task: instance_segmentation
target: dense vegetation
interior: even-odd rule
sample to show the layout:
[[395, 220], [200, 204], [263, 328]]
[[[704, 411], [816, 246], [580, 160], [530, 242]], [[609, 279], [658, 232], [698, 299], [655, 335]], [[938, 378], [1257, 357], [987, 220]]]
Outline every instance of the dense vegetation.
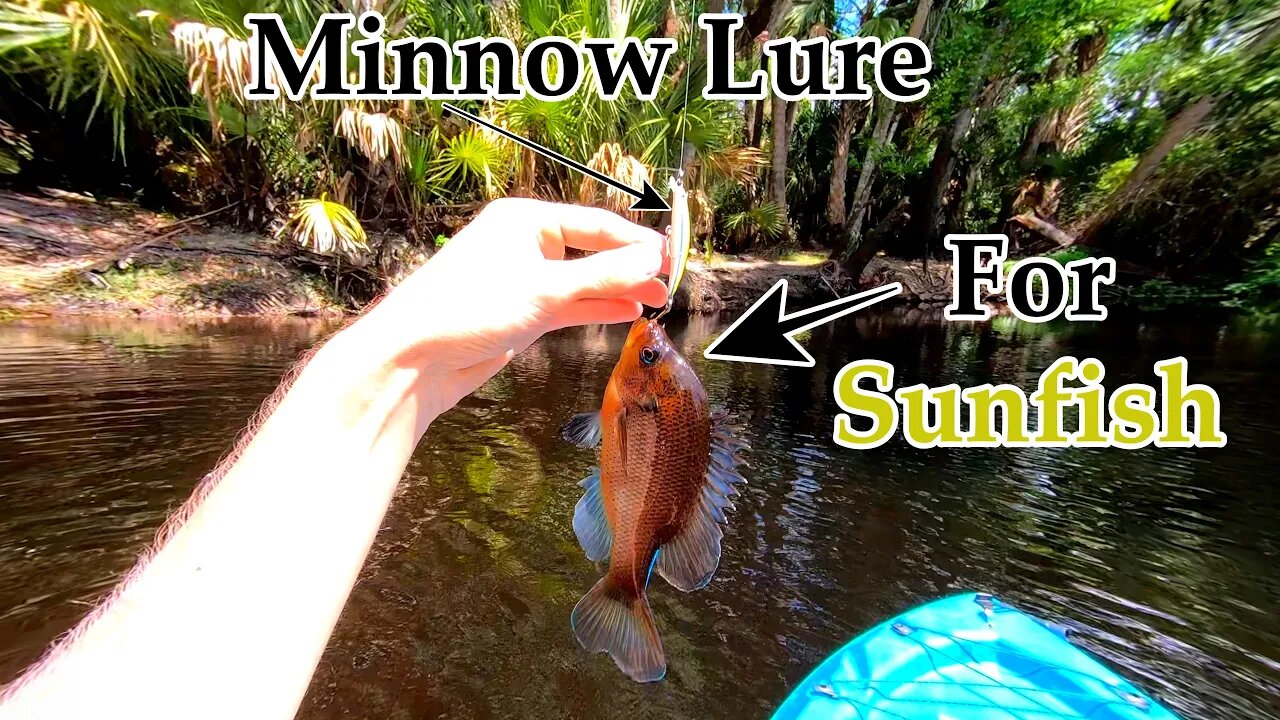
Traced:
[[[436, 242], [443, 213], [464, 214], [486, 199], [510, 193], [603, 204], [623, 212], [631, 200], [444, 113], [439, 102], [245, 102], [240, 91], [248, 71], [243, 14], [266, 9], [282, 13], [297, 45], [302, 45], [322, 11], [380, 9], [388, 18], [389, 35], [435, 36], [450, 41], [478, 35], [504, 35], [522, 46], [539, 37], [678, 37], [681, 47], [655, 100], [606, 102], [585, 91], [557, 104], [534, 99], [466, 104], [477, 113], [622, 179], [660, 181], [676, 167], [686, 167], [701, 243], [724, 253], [811, 245], [830, 249], [855, 277], [877, 251], [913, 258], [939, 256], [947, 232], [1006, 232], [1021, 252], [1043, 252], [1070, 245], [1115, 255], [1155, 300], [1213, 298], [1258, 309], [1280, 304], [1280, 255], [1271, 247], [1280, 226], [1280, 7], [1269, 0], [766, 0], [686, 4], [683, 0], [363, 0], [350, 6], [304, 0], [71, 0], [0, 0], [0, 171], [14, 183], [136, 193], [146, 202], [193, 212], [224, 208], [242, 223], [285, 225], [300, 242], [326, 252], [361, 252], [369, 241], [363, 227], [391, 227], [424, 245]], [[933, 49], [932, 92], [922, 101], [713, 102], [701, 98], [701, 53], [691, 53], [690, 13], [726, 9], [744, 13], [747, 30], [737, 51], [740, 77], [760, 65], [760, 36], [915, 36]]]

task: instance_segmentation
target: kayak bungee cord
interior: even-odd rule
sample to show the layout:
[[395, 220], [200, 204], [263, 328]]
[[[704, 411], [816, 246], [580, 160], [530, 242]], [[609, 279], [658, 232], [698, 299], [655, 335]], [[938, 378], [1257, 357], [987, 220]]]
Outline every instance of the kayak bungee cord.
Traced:
[[[974, 653], [967, 643], [980, 644], [971, 639], [927, 627], [911, 626], [898, 622], [891, 627], [898, 635], [908, 639], [920, 646], [933, 669], [933, 676], [944, 679], [931, 681], [916, 679], [903, 680], [883, 679], [849, 680], [828, 680], [810, 687], [810, 692], [854, 705], [909, 720], [909, 716], [897, 714], [882, 707], [872, 707], [867, 701], [838, 692], [837, 688], [843, 686], [872, 691], [886, 698], [895, 695], [902, 686], [944, 685], [962, 689], [974, 696], [973, 706], [999, 710], [1017, 720], [1024, 720], [1023, 712], [1029, 712], [1037, 717], [1072, 718], [1087, 718], [1104, 708], [1125, 707], [1146, 711], [1150, 705], [1143, 697], [1125, 692], [1104, 678], [1056, 663], [1045, 663], [1043, 659], [1006, 648], [998, 650], [1003, 657], [1044, 664], [1046, 669], [1092, 681], [1109, 689], [1115, 697], [1105, 699], [1094, 695], [1057, 690], [1051, 693], [1039, 688], [1013, 686], [983, 670], [987, 659]], [[1086, 714], [1066, 714], [1037, 698], [1035, 694], [1045, 695], [1047, 699], [1073, 698], [1090, 700], [1097, 705]], [[984, 693], [997, 690], [1013, 692], [1035, 708], [1015, 708], [990, 704], [994, 701]], [[939, 658], [949, 667], [960, 668], [978, 677], [980, 681], [968, 682], [958, 681], [939, 666]], [[932, 702], [916, 697], [903, 701], [904, 705]], [[961, 659], [946, 651], [953, 647], [966, 657]], [[923, 640], [915, 634], [922, 633], [934, 636], [929, 640]], [[988, 654], [992, 648], [983, 647]]]

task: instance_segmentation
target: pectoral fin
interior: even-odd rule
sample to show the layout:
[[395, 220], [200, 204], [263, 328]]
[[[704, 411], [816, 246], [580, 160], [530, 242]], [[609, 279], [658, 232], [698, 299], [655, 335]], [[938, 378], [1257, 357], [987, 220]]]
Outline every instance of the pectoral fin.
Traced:
[[612, 534], [604, 508], [600, 472], [597, 468], [579, 483], [586, 490], [576, 505], [573, 520], [573, 527], [578, 540], [588, 559], [597, 562], [607, 559], [610, 554], [612, 542]]
[[736, 427], [732, 425], [732, 416], [724, 411], [716, 411], [712, 416], [711, 455], [705, 484], [697, 506], [675, 537], [663, 545], [659, 553], [656, 568], [659, 574], [674, 587], [686, 592], [706, 587], [720, 563], [722, 533], [719, 523], [725, 520], [727, 510], [733, 509], [730, 498], [738, 492], [735, 486], [745, 481], [736, 468], [743, 463], [736, 453], [747, 448], [747, 444], [733, 437]]
[[562, 437], [569, 442], [579, 447], [586, 448], [596, 448], [601, 442], [602, 436], [600, 412], [578, 413], [564, 425], [561, 430]]

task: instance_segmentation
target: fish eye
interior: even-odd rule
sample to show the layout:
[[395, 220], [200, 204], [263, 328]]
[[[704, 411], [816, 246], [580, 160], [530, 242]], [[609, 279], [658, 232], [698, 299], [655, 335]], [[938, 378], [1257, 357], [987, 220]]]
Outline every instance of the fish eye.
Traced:
[[652, 347], [644, 346], [640, 352], [640, 359], [643, 365], [650, 366], [658, 359], [658, 353]]

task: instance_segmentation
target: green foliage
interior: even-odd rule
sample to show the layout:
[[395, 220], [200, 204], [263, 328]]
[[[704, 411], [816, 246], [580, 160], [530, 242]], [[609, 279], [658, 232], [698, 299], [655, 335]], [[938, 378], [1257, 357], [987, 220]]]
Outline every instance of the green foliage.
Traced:
[[21, 161], [32, 159], [32, 149], [25, 136], [19, 133], [6, 123], [0, 120], [0, 175], [7, 174], [19, 174], [21, 167]]
[[429, 167], [429, 183], [440, 188], [451, 187], [477, 189], [486, 197], [495, 197], [504, 186], [508, 167], [497, 139], [479, 130], [470, 128], [446, 140]]
[[[874, 161], [866, 213], [852, 220], [864, 231], [882, 222], [907, 197], [909, 224], [890, 233], [889, 252], [939, 251], [941, 232], [1011, 232], [1026, 253], [1044, 249], [1043, 239], [1007, 221], [1029, 211], [1070, 232], [1107, 212], [1098, 248], [1169, 276], [1169, 284], [1149, 283], [1139, 294], [1154, 303], [1177, 296], [1194, 276], [1239, 278], [1228, 298], [1233, 305], [1264, 307], [1273, 302], [1275, 262], [1265, 248], [1276, 236], [1274, 190], [1280, 183], [1280, 50], [1252, 47], [1280, 18], [1280, 10], [1269, 0], [966, 0], [934, 4], [924, 36], [932, 51], [931, 93], [919, 102], [898, 105], [877, 97], [858, 117], [844, 162], [835, 163], [841, 102], [803, 101], [789, 108], [787, 208], [764, 202], [763, 153], [743, 144], [756, 105], [703, 99], [706, 68], [697, 54], [673, 56], [654, 99], [603, 101], [591, 91], [591, 77], [567, 100], [468, 101], [468, 108], [570, 157], [586, 160], [614, 142], [658, 184], [680, 164], [683, 140], [696, 150], [688, 180], [706, 253], [789, 242], [830, 246], [826, 207], [834, 177], [846, 177], [847, 205], [866, 157]], [[240, 204], [241, 220], [288, 219], [291, 208], [309, 208], [289, 225], [298, 229], [313, 211], [318, 222], [298, 237], [319, 247], [332, 229], [331, 249], [357, 250], [360, 218], [409, 225], [409, 236], [427, 243], [438, 237], [432, 206], [463, 204], [516, 192], [577, 201], [582, 177], [443, 113], [440, 102], [246, 103], [227, 82], [213, 82], [172, 30], [184, 23], [242, 42], [245, 11], [280, 12], [295, 44], [302, 45], [321, 12], [355, 7], [304, 0], [158, 0], [0, 1], [0, 173], [27, 172], [72, 134], [109, 145], [118, 162], [148, 157], [193, 189], [192, 205]], [[393, 0], [378, 5], [387, 17], [388, 38], [506, 36], [522, 48], [541, 36], [650, 38], [674, 33], [683, 51], [698, 47], [700, 36], [687, 18], [703, 6], [680, 0], [514, 0], [497, 4], [460, 0]], [[805, 38], [855, 33], [889, 39], [907, 34], [919, 4], [874, 2], [860, 28], [847, 24], [867, 6], [795, 0], [781, 33]], [[1184, 111], [1209, 97], [1214, 109], [1177, 141], [1131, 197], [1117, 198]], [[735, 58], [740, 78], [759, 66], [759, 49], [752, 44]], [[237, 54], [224, 52], [214, 80], [235, 76]], [[327, 193], [350, 215], [318, 210]], [[891, 132], [872, 137], [880, 117], [891, 118]], [[85, 168], [60, 162], [70, 184]], [[375, 122], [349, 127], [337, 121], [356, 116]], [[38, 106], [21, 114], [10, 98]], [[770, 114], [759, 132], [771, 142]], [[1049, 255], [1065, 264], [1073, 252]]]
[[1173, 282], [1166, 279], [1152, 279], [1144, 282], [1129, 293], [1129, 300], [1140, 309], [1149, 311], [1181, 309], [1204, 309], [1221, 303], [1226, 298], [1222, 292], [1213, 288], [1190, 284]]
[[1269, 246], [1262, 257], [1251, 262], [1241, 281], [1229, 284], [1225, 288], [1228, 295], [1226, 305], [1244, 309], [1254, 313], [1272, 315], [1280, 313], [1280, 245]]
[[115, 149], [123, 151], [128, 124], [180, 101], [186, 74], [177, 56], [155, 43], [158, 33], [151, 23], [155, 13], [138, 15], [143, 9], [131, 3], [114, 1], [21, 4], [4, 0], [0, 4], [0, 74], [25, 74], [37, 79], [47, 89], [49, 103], [56, 111], [65, 112], [74, 105], [87, 105], [86, 122], [92, 122], [104, 113], [110, 125]]
[[1074, 246], [1069, 248], [1064, 249], [1046, 254], [1045, 256], [1065, 267], [1068, 263], [1090, 257], [1092, 254], [1086, 247]]
[[1137, 157], [1128, 157], [1107, 165], [1098, 175], [1090, 191], [1084, 195], [1081, 204], [1080, 212], [1084, 213], [1101, 208], [1124, 183], [1137, 165], [1139, 160]]
[[731, 232], [740, 231], [769, 240], [777, 239], [785, 234], [786, 224], [786, 216], [781, 206], [772, 202], [765, 202], [747, 210], [730, 214], [724, 220], [724, 228]]
[[122, 265], [114, 264], [92, 281], [85, 279], [76, 280], [72, 292], [81, 297], [142, 305], [148, 305], [158, 296], [175, 291], [184, 286], [182, 282], [176, 275], [186, 268], [174, 262], [164, 262], [153, 265], [143, 265], [128, 263]]

